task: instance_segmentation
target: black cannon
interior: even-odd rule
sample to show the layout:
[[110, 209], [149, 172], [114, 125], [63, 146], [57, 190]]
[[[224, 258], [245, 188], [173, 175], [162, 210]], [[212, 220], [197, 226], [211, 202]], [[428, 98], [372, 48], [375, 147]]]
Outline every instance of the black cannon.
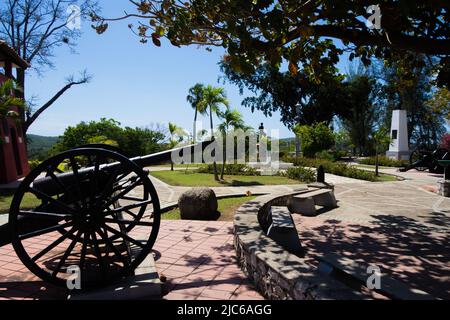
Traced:
[[405, 172], [414, 169], [421, 171], [429, 170], [430, 173], [442, 174], [444, 172], [444, 168], [440, 165], [438, 161], [443, 160], [450, 160], [450, 154], [449, 150], [443, 148], [439, 148], [433, 151], [417, 149], [412, 152], [409, 159], [409, 165], [399, 170], [402, 172]]
[[156, 240], [160, 224], [160, 205], [157, 192], [143, 167], [171, 160], [172, 153], [187, 157], [203, 151], [212, 141], [210, 141], [131, 159], [125, 156], [116, 148], [105, 145], [88, 145], [64, 152], [43, 162], [22, 181], [14, 196], [10, 209], [8, 224], [0, 226], [0, 246], [11, 243], [22, 263], [39, 278], [59, 286], [66, 286], [68, 279], [74, 275], [67, 270], [78, 271], [83, 289], [106, 285], [131, 274], [150, 252]]

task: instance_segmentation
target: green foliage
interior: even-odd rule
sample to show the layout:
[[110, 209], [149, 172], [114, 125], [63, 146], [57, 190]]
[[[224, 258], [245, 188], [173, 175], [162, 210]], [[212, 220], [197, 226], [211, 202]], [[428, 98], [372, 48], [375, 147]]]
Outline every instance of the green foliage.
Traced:
[[[257, 170], [248, 166], [244, 164], [226, 164], [224, 168], [224, 174], [229, 175], [255, 176], [259, 176], [260, 174]], [[208, 165], [204, 165], [197, 169], [197, 172], [202, 173], [214, 173], [214, 168], [213, 164], [206, 164]], [[222, 164], [218, 164], [217, 166], [219, 171], [223, 170], [222, 169]]]
[[[378, 161], [378, 162], [380, 166], [393, 167], [402, 167], [408, 164], [408, 161], [402, 160], [397, 160], [389, 159], [388, 157], [384, 156], [379, 156]], [[359, 161], [360, 164], [372, 165], [376, 165], [376, 157], [375, 156], [371, 157], [364, 158], [360, 160]]]
[[348, 133], [351, 143], [354, 147], [355, 151], [360, 155], [366, 155], [374, 153], [373, 147], [370, 142], [370, 137], [379, 119], [379, 109], [376, 103], [377, 93], [379, 90], [375, 77], [371, 75], [366, 71], [360, 68], [353, 72], [348, 76], [348, 80], [343, 85], [343, 91], [345, 96], [346, 108], [341, 117], [343, 126]]
[[[141, 42], [146, 43], [150, 40], [157, 46], [161, 46], [160, 37], [166, 37], [173, 46], [192, 45], [199, 45], [224, 47], [227, 52], [229, 62], [237, 72], [252, 73], [256, 65], [263, 61], [280, 68], [283, 62], [287, 62], [290, 73], [297, 74], [299, 64], [311, 74], [321, 67], [322, 60], [330, 60], [337, 64], [338, 57], [344, 50], [350, 53], [349, 59], [359, 58], [368, 65], [371, 57], [389, 59], [393, 53], [400, 50], [418, 52], [431, 55], [448, 55], [448, 38], [440, 35], [448, 35], [450, 31], [448, 12], [439, 1], [398, 1], [382, 2], [379, 7], [383, 22], [379, 26], [379, 30], [367, 28], [360, 20], [362, 16], [369, 18], [372, 14], [367, 12], [367, 2], [346, 0], [334, 1], [252, 1], [230, 0], [189, 0], [184, 2], [151, 0], [153, 1], [133, 1], [137, 9], [127, 17], [134, 18], [139, 17], [139, 24], [129, 26], [140, 38]], [[103, 33], [108, 27], [107, 20], [93, 14], [94, 27], [98, 33]], [[440, 69], [444, 75], [448, 75], [448, 59], [442, 59]], [[395, 28], [395, 39], [387, 39], [387, 35]], [[342, 40], [342, 46], [337, 46], [331, 38]]]
[[332, 161], [336, 161], [335, 154], [329, 151], [325, 150], [322, 151], [318, 152], [315, 154], [315, 158], [325, 160]]
[[317, 168], [322, 165], [324, 168], [325, 172], [336, 175], [346, 177], [363, 180], [370, 181], [376, 181], [378, 180], [374, 172], [359, 169], [353, 166], [349, 165], [345, 163], [328, 161], [329, 160], [307, 158], [305, 157], [301, 157], [297, 158], [293, 157], [284, 159], [288, 162], [294, 163], [295, 166], [302, 167]]
[[294, 129], [294, 131], [301, 141], [302, 151], [304, 156], [309, 157], [314, 157], [316, 153], [321, 152], [319, 151], [327, 150], [334, 146], [335, 140], [334, 134], [332, 130], [323, 122], [317, 123], [311, 126], [306, 125], [300, 126], [297, 125]]
[[288, 168], [286, 172], [281, 174], [291, 179], [297, 180], [301, 182], [310, 183], [316, 181], [316, 173], [312, 169], [301, 167], [290, 167], [292, 168]]
[[59, 137], [50, 137], [40, 136], [31, 134], [27, 134], [27, 149], [28, 159], [33, 160], [44, 160], [49, 157], [52, 149], [57, 142]]
[[31, 170], [35, 169], [41, 162], [42, 161], [36, 160], [29, 160], [28, 162]]
[[165, 133], [160, 129], [153, 130], [146, 128], [140, 128], [120, 127], [120, 123], [112, 119], [107, 119], [103, 118], [98, 121], [82, 122], [73, 127], [68, 127], [55, 146], [53, 152], [56, 153], [71, 149], [83, 145], [93, 143], [104, 143], [116, 146], [123, 150], [126, 155], [132, 157], [161, 151], [164, 147]]
[[12, 110], [13, 107], [24, 108], [26, 105], [23, 99], [15, 97], [11, 94], [17, 90], [22, 90], [13, 80], [7, 80], [1, 84], [0, 89], [0, 118], [5, 117], [17, 118], [18, 114]]

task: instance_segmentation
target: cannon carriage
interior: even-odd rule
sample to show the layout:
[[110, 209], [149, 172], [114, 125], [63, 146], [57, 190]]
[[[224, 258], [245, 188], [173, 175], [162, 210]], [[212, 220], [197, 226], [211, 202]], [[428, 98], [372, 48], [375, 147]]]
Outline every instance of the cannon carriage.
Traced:
[[197, 144], [140, 157], [130, 159], [116, 148], [105, 145], [88, 145], [64, 152], [43, 162], [24, 179], [17, 190], [11, 204], [8, 223], [0, 227], [0, 246], [11, 243], [20, 260], [30, 271], [43, 280], [59, 286], [67, 286], [67, 280], [75, 273], [79, 274], [82, 290], [107, 285], [126, 276], [132, 275], [134, 271], [150, 252], [156, 240], [160, 224], [160, 205], [157, 192], [144, 167], [170, 160], [173, 153], [183, 156], [204, 150], [212, 142], [208, 141]]

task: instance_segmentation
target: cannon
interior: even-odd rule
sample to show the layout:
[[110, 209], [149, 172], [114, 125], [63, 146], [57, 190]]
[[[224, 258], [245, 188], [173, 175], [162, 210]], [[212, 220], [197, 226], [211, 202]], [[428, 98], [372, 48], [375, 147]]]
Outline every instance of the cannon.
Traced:
[[173, 152], [185, 157], [204, 150], [212, 141], [206, 141], [201, 143], [130, 159], [117, 148], [105, 145], [87, 145], [61, 153], [43, 162], [23, 180], [16, 191], [11, 204], [8, 223], [0, 227], [0, 246], [11, 244], [22, 263], [34, 274], [43, 280], [58, 286], [66, 286], [68, 281], [75, 273], [79, 276], [82, 289], [88, 289], [107, 285], [132, 274], [151, 251], [156, 240], [160, 225], [160, 205], [157, 192], [144, 167], [163, 162], [170, 161]]
[[448, 149], [442, 148], [438, 148], [433, 151], [417, 149], [412, 152], [409, 159], [409, 165], [405, 166], [406, 167], [400, 169], [401, 172], [405, 172], [414, 169], [421, 171], [429, 170], [430, 173], [440, 174], [444, 173], [444, 169], [439, 163], [440, 160], [450, 160], [450, 153]]

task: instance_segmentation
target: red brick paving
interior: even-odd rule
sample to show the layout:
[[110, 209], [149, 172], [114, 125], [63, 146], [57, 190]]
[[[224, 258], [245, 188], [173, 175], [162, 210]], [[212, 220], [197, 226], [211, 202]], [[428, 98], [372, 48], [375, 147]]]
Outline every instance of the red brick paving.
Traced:
[[[236, 264], [233, 245], [232, 222], [180, 221], [163, 221], [154, 250], [156, 265], [159, 273], [167, 276], [167, 281], [164, 285], [164, 299], [175, 299], [186, 300], [243, 299], [247, 300], [264, 299], [251, 286], [245, 276]], [[43, 282], [32, 274], [23, 266], [10, 245], [0, 247], [0, 300], [33, 300], [66, 299], [65, 291]], [[31, 248], [42, 249], [45, 243], [34, 243]]]
[[263, 299], [263, 297], [250, 286], [247, 279], [237, 265], [233, 245], [232, 222], [183, 221], [163, 221], [155, 248], [156, 256], [156, 264], [158, 271], [167, 277], [167, 282], [164, 287], [166, 292], [164, 299], [186, 300], [243, 299], [248, 300]]

